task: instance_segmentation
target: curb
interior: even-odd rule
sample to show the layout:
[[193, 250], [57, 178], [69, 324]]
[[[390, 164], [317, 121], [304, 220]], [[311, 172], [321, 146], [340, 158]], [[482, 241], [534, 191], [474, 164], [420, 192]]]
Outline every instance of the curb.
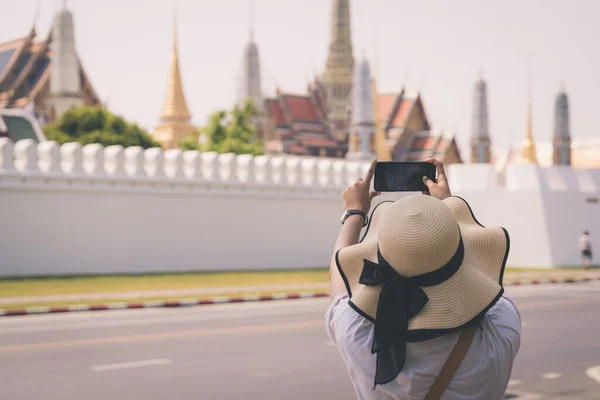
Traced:
[[290, 300], [312, 298], [321, 298], [330, 296], [327, 292], [309, 292], [305, 293], [279, 294], [258, 296], [254, 295], [235, 297], [219, 297], [204, 299], [173, 300], [120, 303], [114, 303], [91, 305], [56, 306], [44, 307], [33, 307], [21, 309], [0, 309], [0, 317], [19, 316], [37, 314], [48, 314], [74, 312], [89, 311], [100, 311], [129, 309], [182, 307], [196, 306], [229, 303], [256, 302], [282, 300]]
[[[87, 311], [99, 311], [148, 308], [168, 308], [196, 306], [230, 303], [255, 302], [282, 300], [290, 300], [312, 298], [321, 298], [328, 297], [330, 293], [324, 292], [306, 292], [302, 293], [280, 294], [258, 296], [254, 295], [234, 297], [217, 297], [205, 299], [172, 300], [162, 301], [128, 302], [130, 303], [113, 303], [93, 305], [54, 306], [46, 307], [33, 307], [22, 309], [12, 309], [10, 310], [0, 309], [0, 317], [21, 316], [25, 315], [61, 313]], [[600, 280], [600, 277], [596, 278], [568, 279], [560, 279], [508, 281], [503, 286], [517, 286], [551, 284], [563, 284], [588, 282], [596, 280]]]

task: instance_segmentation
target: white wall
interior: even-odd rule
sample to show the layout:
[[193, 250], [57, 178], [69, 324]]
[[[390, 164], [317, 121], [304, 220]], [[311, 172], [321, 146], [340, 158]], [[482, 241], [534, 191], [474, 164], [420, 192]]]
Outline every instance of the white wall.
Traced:
[[78, 273], [96, 273], [278, 268], [327, 267], [340, 226], [339, 218], [343, 212], [340, 193], [348, 184], [364, 174], [369, 164], [342, 160], [288, 157], [218, 155], [214, 153], [167, 151], [113, 146], [87, 145], [67, 144], [60, 147], [53, 142], [43, 142], [36, 146], [32, 141], [20, 141], [14, 146], [9, 140], [0, 140], [0, 223], [3, 229], [0, 244], [0, 276]]
[[508, 260], [508, 265], [525, 267], [572, 266], [581, 265], [581, 255], [578, 245], [578, 239], [583, 230], [589, 230], [597, 264], [600, 253], [600, 203], [590, 203], [587, 199], [598, 199], [600, 195], [600, 170], [582, 170], [561, 166], [544, 168], [534, 165], [509, 165], [505, 172], [506, 186], [499, 186], [492, 177], [484, 181], [484, 177], [492, 176], [492, 166], [481, 164], [477, 166], [456, 164], [449, 167], [449, 181], [454, 194], [464, 197], [470, 204], [478, 220], [484, 225], [506, 227], [511, 239], [511, 249]]
[[[342, 160], [288, 157], [219, 155], [212, 153], [148, 150], [132, 147], [89, 145], [82, 147], [73, 143], [58, 146], [53, 142], [34, 143], [26, 140], [13, 145], [9, 140], [0, 139], [0, 276], [226, 270], [327, 267], [340, 226], [339, 220], [342, 210], [340, 192], [364, 173], [369, 164]], [[587, 198], [599, 197], [600, 171], [561, 169], [543, 169], [531, 166], [509, 166], [506, 172], [507, 187], [498, 186], [489, 166], [453, 165], [448, 168], [453, 192], [468, 200], [481, 224], [508, 228], [512, 242], [509, 265], [545, 267], [580, 264], [577, 238], [583, 229], [589, 229], [596, 254], [600, 254], [600, 204], [585, 203]], [[385, 195], [379, 201], [401, 197]]]

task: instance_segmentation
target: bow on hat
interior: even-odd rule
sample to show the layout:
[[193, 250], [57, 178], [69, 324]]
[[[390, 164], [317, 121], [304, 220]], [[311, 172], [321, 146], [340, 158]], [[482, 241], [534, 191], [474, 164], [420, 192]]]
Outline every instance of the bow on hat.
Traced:
[[382, 255], [378, 248], [377, 254], [378, 262], [376, 263], [365, 259], [359, 283], [370, 286], [375, 285], [383, 285], [381, 291], [377, 307], [373, 341], [371, 350], [372, 354], [376, 354], [376, 369], [375, 384], [385, 384], [396, 378], [403, 368], [406, 358], [406, 345], [408, 337], [408, 322], [423, 309], [429, 300], [422, 287], [437, 285], [443, 282], [454, 274], [460, 266], [464, 257], [464, 249], [463, 242], [461, 237], [457, 251], [446, 265], [429, 273], [412, 277], [405, 277], [398, 274]]

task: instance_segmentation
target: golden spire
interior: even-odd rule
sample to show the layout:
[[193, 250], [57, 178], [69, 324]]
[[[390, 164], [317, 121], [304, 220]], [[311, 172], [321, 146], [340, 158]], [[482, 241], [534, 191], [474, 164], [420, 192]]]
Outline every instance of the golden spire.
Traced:
[[536, 164], [538, 163], [537, 159], [536, 148], [532, 133], [532, 94], [531, 71], [529, 74], [529, 91], [528, 110], [527, 133], [526, 137], [523, 143], [521, 154], [522, 161], [525, 163], [531, 163]]
[[173, 51], [171, 61], [171, 67], [166, 98], [161, 115], [162, 122], [170, 121], [172, 120], [189, 122], [191, 116], [185, 99], [179, 65], [177, 39], [177, 29], [175, 16], [174, 15], [173, 38]]
[[167, 92], [161, 115], [161, 120], [153, 135], [156, 140], [161, 143], [162, 147], [166, 149], [177, 148], [181, 139], [191, 135], [195, 132], [195, 127], [190, 124], [190, 120], [191, 116], [187, 105], [183, 89], [179, 65], [177, 42], [176, 25], [175, 15], [174, 14], [173, 31], [173, 52], [171, 60], [171, 67]]
[[386, 135], [382, 125], [382, 122], [379, 117], [379, 95], [378, 95], [376, 78], [373, 78], [372, 83], [372, 96], [373, 100], [375, 131], [375, 150], [377, 157], [379, 161], [392, 161], [388, 146], [386, 144]]

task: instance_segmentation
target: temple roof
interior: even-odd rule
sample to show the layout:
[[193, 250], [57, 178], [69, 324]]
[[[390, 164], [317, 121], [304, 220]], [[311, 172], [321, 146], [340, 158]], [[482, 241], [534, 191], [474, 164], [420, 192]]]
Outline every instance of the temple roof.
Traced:
[[[52, 31], [41, 42], [34, 42], [36, 35], [35, 30], [31, 29], [30, 35], [0, 44], [0, 108], [9, 107], [23, 107], [35, 99], [42, 89], [49, 85], [50, 69], [50, 64], [52, 57], [50, 46], [52, 42]], [[79, 60], [80, 76], [83, 85], [95, 104], [100, 102]]]
[[456, 145], [455, 139], [455, 135], [451, 133], [432, 130], [412, 133], [403, 156], [403, 159], [397, 161], [422, 161], [431, 157], [437, 158], [443, 160], [445, 157], [447, 152], [452, 145]]

